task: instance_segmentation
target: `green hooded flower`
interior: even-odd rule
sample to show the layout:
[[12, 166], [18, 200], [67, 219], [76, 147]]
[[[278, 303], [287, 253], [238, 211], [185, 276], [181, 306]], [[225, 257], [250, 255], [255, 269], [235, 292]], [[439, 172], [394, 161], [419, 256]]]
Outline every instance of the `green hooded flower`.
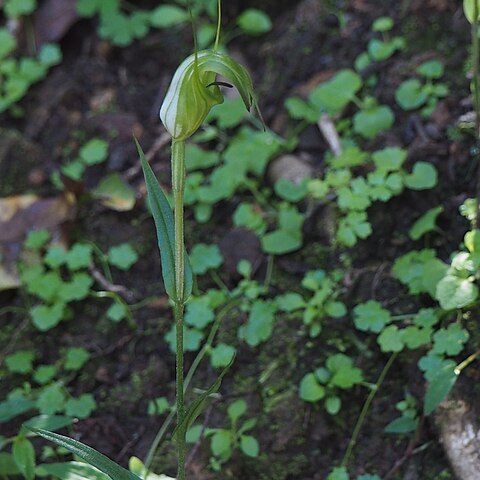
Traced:
[[182, 141], [192, 136], [205, 119], [213, 106], [223, 103], [224, 99], [216, 80], [217, 74], [224, 77], [237, 88], [248, 111], [253, 106], [259, 112], [253, 89], [251, 77], [245, 68], [229, 56], [220, 52], [212, 50], [204, 50], [190, 56], [182, 62], [175, 73], [160, 110], [160, 117], [166, 129], [175, 141]]

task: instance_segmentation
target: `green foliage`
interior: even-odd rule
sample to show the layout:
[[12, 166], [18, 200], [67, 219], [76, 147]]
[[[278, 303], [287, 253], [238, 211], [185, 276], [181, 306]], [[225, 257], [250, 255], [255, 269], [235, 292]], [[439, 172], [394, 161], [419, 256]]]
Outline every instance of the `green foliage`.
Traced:
[[55, 186], [60, 189], [64, 189], [63, 181], [61, 180], [60, 173], [65, 176], [73, 180], [78, 181], [82, 179], [85, 172], [88, 167], [102, 163], [108, 158], [108, 142], [98, 138], [93, 138], [81, 146], [76, 157], [63, 164], [59, 172], [57, 171], [53, 173], [51, 179]]
[[127, 243], [123, 243], [109, 248], [107, 256], [110, 264], [122, 270], [128, 270], [136, 263], [138, 259], [138, 255], [131, 245]]
[[[480, 16], [480, 4], [477, 0], [463, 0], [463, 7], [464, 13], [467, 19], [471, 24], [478, 20], [478, 16]], [[477, 19], [475, 19], [475, 1], [477, 2]]]
[[261, 208], [257, 205], [246, 202], [242, 202], [237, 207], [233, 215], [233, 224], [237, 227], [244, 227], [255, 232], [259, 237], [263, 235], [267, 227]]
[[368, 54], [372, 61], [382, 61], [386, 60], [392, 56], [396, 51], [403, 50], [405, 47], [405, 40], [401, 37], [396, 37], [391, 40], [384, 41], [377, 39], [372, 39], [367, 46], [367, 50]]
[[[149, 203], [155, 223], [157, 232], [158, 242], [162, 266], [162, 273], [167, 294], [172, 299], [176, 299], [177, 290], [174, 269], [174, 248], [175, 238], [173, 219], [173, 213], [171, 207], [156, 178], [154, 173], [147, 161], [139, 143], [135, 140], [143, 171], [147, 187]], [[193, 275], [189, 260], [187, 255], [185, 255], [185, 268], [183, 281], [184, 283], [183, 294], [184, 298], [176, 300], [183, 302], [187, 300], [191, 293], [193, 284]]]
[[[254, 183], [251, 178], [261, 178], [264, 174], [269, 161], [278, 151], [281, 146], [281, 140], [274, 134], [267, 132], [259, 132], [243, 126], [231, 140], [219, 159], [218, 153], [208, 154], [197, 148], [193, 149], [193, 169], [202, 171], [196, 171], [187, 176], [185, 188], [185, 205], [194, 207], [195, 220], [201, 223], [207, 222], [211, 217], [214, 206], [223, 200], [230, 199], [236, 192], [250, 188]], [[213, 108], [210, 115], [220, 121], [220, 117]], [[203, 170], [213, 166], [213, 170], [207, 172]]]
[[[346, 353], [356, 349], [360, 356], [372, 355], [376, 340], [379, 352], [396, 353], [411, 349], [423, 356], [418, 365], [428, 384], [423, 409], [428, 416], [452, 389], [459, 372], [454, 358], [468, 348], [471, 334], [462, 323], [468, 309], [477, 306], [480, 236], [475, 229], [467, 233], [460, 251], [454, 254], [448, 264], [440, 260], [433, 249], [413, 251], [395, 260], [392, 273], [414, 295], [429, 294], [434, 307], [396, 316], [397, 302], [391, 312], [375, 300], [358, 301], [351, 293], [351, 258], [344, 255], [347, 248], [375, 233], [376, 226], [368, 214], [369, 207], [402, 194], [406, 188], [418, 191], [437, 186], [437, 173], [434, 165], [422, 161], [406, 167], [407, 151], [395, 146], [367, 152], [368, 145], [379, 145], [378, 136], [393, 126], [394, 112], [371, 95], [375, 78], [344, 69], [313, 90], [306, 100], [292, 97], [284, 103], [292, 118], [314, 124], [327, 112], [340, 135], [340, 155], [325, 154], [321, 176], [294, 184], [283, 178], [270, 188], [262, 183], [270, 160], [282, 151], [296, 147], [296, 131], [288, 142], [273, 134], [239, 126], [245, 114], [242, 98], [227, 101], [211, 110], [206, 119], [216, 124], [193, 137], [194, 142], [217, 142], [213, 152], [196, 143], [187, 145], [185, 202], [199, 222], [208, 222], [220, 202], [233, 199], [229, 209], [233, 214], [227, 226], [248, 228], [258, 236], [264, 253], [270, 254], [265, 283], [263, 265], [258, 272], [244, 259], [237, 267], [242, 278], [234, 285], [234, 278], [222, 279], [223, 257], [211, 236], [191, 249], [191, 272], [187, 271], [185, 301], [195, 275], [211, 274], [199, 280], [200, 287], [212, 280], [221, 288], [196, 294], [185, 303], [184, 350], [198, 351], [208, 334], [220, 326], [215, 317], [230, 303], [236, 307], [233, 330], [222, 332], [219, 342], [210, 340], [200, 355], [208, 355], [212, 368], [225, 368], [212, 386], [196, 398], [174, 434], [178, 437], [188, 430], [190, 440], [197, 441], [202, 431], [210, 443], [212, 469], [220, 470], [236, 451], [254, 459], [260, 455], [259, 443], [251, 433], [257, 419], [246, 419], [247, 405], [241, 398], [228, 405], [228, 428], [190, 428], [232, 363], [237, 351], [270, 352], [267, 344], [277, 328], [286, 326], [316, 352], [341, 351], [318, 359], [316, 370], [301, 372], [298, 393], [303, 401], [320, 405], [331, 415], [339, 414], [346, 391], [369, 380]], [[22, 267], [22, 280], [32, 305], [29, 311], [34, 325], [43, 332], [72, 317], [72, 304], [94, 294], [92, 276], [88, 273], [99, 260], [108, 278], [109, 265], [127, 271], [139, 258], [130, 244], [116, 245], [104, 256], [88, 243], [75, 243], [68, 249], [50, 244], [48, 231], [31, 232], [25, 243], [29, 257], [40, 259]], [[69, 417], [88, 418], [96, 407], [95, 397], [88, 393], [70, 395], [67, 379], [85, 368], [91, 355], [86, 349], [74, 346], [65, 350], [54, 364], [42, 365], [40, 355], [24, 348], [5, 357], [7, 374], [25, 383], [0, 403], [0, 423], [33, 412], [42, 414], [29, 427], [53, 430]], [[184, 2], [158, 5], [151, 12], [127, 9], [116, 0], [81, 0], [76, 4], [82, 16], [98, 16], [101, 35], [118, 45], [126, 45], [154, 28], [173, 28], [189, 20]], [[333, 242], [302, 258], [300, 269], [314, 267], [293, 290], [287, 278], [289, 263], [273, 263], [274, 256], [297, 251], [303, 246], [303, 223], [317, 201], [328, 202], [334, 214]], [[174, 291], [171, 209], [139, 149], [162, 253], [162, 268], [168, 291]], [[396, 95], [425, 115], [448, 90], [437, 81], [443, 76], [443, 65], [435, 60], [422, 63], [415, 72], [419, 78], [406, 81]], [[394, 24], [389, 17], [381, 17], [372, 26], [374, 37], [356, 63], [358, 72], [374, 61], [383, 61], [404, 48], [404, 39], [389, 36]], [[81, 146], [74, 160], [62, 168], [63, 174], [79, 180], [87, 167], [106, 161], [109, 146], [102, 140], [94, 139]], [[0, 459], [15, 474], [34, 479], [35, 453], [22, 433], [5, 441], [13, 445], [12, 455]], [[94, 460], [94, 464], [124, 479], [146, 476], [147, 468], [137, 459], [130, 464], [133, 477], [86, 447], [49, 434], [51, 439]], [[386, 433], [408, 434], [417, 429], [419, 413], [414, 398], [408, 394], [396, 405], [401, 415], [386, 426]], [[39, 465], [35, 474], [59, 478], [78, 477], [105, 479], [105, 474], [77, 462]], [[234, 20], [242, 30], [254, 35], [267, 32], [272, 24], [264, 13], [250, 8]], [[215, 15], [205, 1], [194, 5], [194, 17], [201, 18], [198, 30], [200, 42], [212, 42], [211, 20]], [[423, 214], [410, 229], [410, 239], [417, 240], [434, 229], [442, 207], [436, 207]], [[129, 308], [120, 298], [108, 297], [113, 300], [105, 315], [116, 322], [128, 316]], [[148, 415], [162, 415], [174, 409], [164, 396], [149, 401]], [[324, 270], [323, 250], [334, 247], [343, 270]], [[14, 51], [13, 38], [0, 30], [0, 62]], [[259, 390], [272, 405], [279, 400], [263, 382], [271, 373], [269, 365], [259, 381]], [[329, 480], [350, 479], [347, 469], [341, 466], [330, 473]], [[475, 202], [464, 205], [465, 216], [474, 223], [477, 208]], [[354, 324], [358, 331], [338, 336], [335, 326]], [[174, 325], [164, 338], [176, 350]], [[109, 191], [103, 184], [94, 195], [99, 199]], [[356, 480], [378, 480], [379, 476], [363, 474]], [[270, 368], [284, 365], [282, 358]], [[275, 277], [278, 268], [286, 275]], [[151, 480], [163, 477], [149, 473]], [[252, 362], [259, 370], [266, 366]]]
[[12, 451], [14, 460], [16, 465], [23, 476], [27, 480], [33, 480], [35, 477], [35, 453], [34, 448], [32, 444], [26, 437], [19, 435], [14, 439]]
[[316, 337], [321, 333], [323, 320], [327, 318], [339, 318], [344, 316], [347, 312], [344, 303], [338, 300], [341, 291], [340, 282], [342, 278], [342, 274], [338, 271], [334, 271], [327, 275], [325, 271], [321, 270], [311, 271], [306, 273], [302, 281], [302, 286], [311, 292], [311, 297], [305, 297], [296, 293], [287, 293], [276, 297], [275, 301], [280, 311], [291, 313], [301, 312], [304, 324], [308, 329], [310, 337]]
[[223, 262], [223, 258], [217, 245], [196, 244], [192, 249], [190, 259], [192, 265], [192, 269], [195, 274], [204, 274], [212, 269], [214, 270], [221, 266]]
[[304, 217], [295, 207], [284, 203], [280, 208], [278, 216], [278, 228], [275, 230], [264, 235], [261, 240], [263, 250], [267, 253], [278, 255], [289, 253], [299, 249], [302, 245], [302, 228]]
[[435, 298], [439, 301], [442, 308], [446, 310], [460, 309], [469, 305], [473, 304], [478, 297], [478, 287], [473, 283], [474, 279], [472, 278], [463, 278], [455, 274], [451, 275], [447, 275], [440, 280], [437, 285]]
[[152, 25], [157, 28], [170, 28], [174, 26], [188, 21], [189, 19], [188, 12], [181, 8], [175, 5], [160, 5], [151, 12], [151, 16], [150, 21]]
[[113, 480], [142, 480], [138, 476], [126, 470], [102, 454], [92, 448], [77, 441], [64, 436], [41, 429], [29, 428], [34, 433], [60, 446], [65, 448], [106, 474]]
[[[151, 10], [147, 10], [127, 8], [118, 0], [77, 0], [76, 7], [77, 12], [80, 16], [89, 18], [98, 15], [98, 33], [101, 38], [112, 42], [115, 46], [126, 47], [136, 40], [144, 38], [152, 28], [165, 29], [173, 29], [188, 23], [190, 19], [187, 3], [179, 0], [157, 6]], [[215, 27], [212, 21], [216, 20], [216, 6], [214, 2], [197, 2], [192, 5], [192, 13], [199, 25], [197, 33], [199, 44], [201, 48], [208, 46], [211, 42], [215, 35]], [[263, 11], [251, 8], [244, 11], [237, 17], [237, 23], [244, 34], [257, 36], [268, 32], [271, 28], [271, 20]], [[34, 0], [20, 0], [25, 2]]]
[[3, 7], [5, 14], [9, 17], [18, 17], [26, 15], [33, 13], [37, 6], [36, 0], [6, 0]]
[[427, 292], [434, 298], [437, 285], [446, 273], [448, 267], [436, 257], [436, 252], [432, 249], [422, 249], [422, 250], [410, 252], [395, 260], [393, 267], [392, 272], [395, 277], [408, 287], [409, 293], [416, 294]]
[[215, 470], [220, 470], [224, 464], [230, 460], [235, 450], [240, 450], [245, 456], [254, 458], [259, 456], [260, 450], [259, 444], [256, 438], [248, 433], [256, 426], [256, 419], [252, 418], [239, 423], [239, 420], [244, 417], [247, 411], [247, 404], [244, 399], [239, 399], [229, 405], [227, 412], [228, 419], [230, 424], [228, 428], [209, 428], [205, 430], [204, 434], [206, 438], [210, 438], [210, 450], [212, 454], [210, 461], [211, 467]]
[[367, 106], [362, 110], [354, 115], [353, 120], [353, 128], [356, 133], [367, 139], [372, 139], [377, 137], [379, 133], [390, 129], [393, 125], [395, 117], [390, 107], [383, 105], [377, 105], [376, 102], [369, 102]]
[[398, 87], [395, 93], [395, 97], [398, 104], [405, 110], [415, 110], [422, 107], [421, 114], [426, 117], [429, 116], [435, 107], [439, 99], [445, 97], [448, 93], [448, 89], [446, 85], [435, 81], [443, 76], [444, 70], [442, 63], [437, 60], [431, 60], [423, 63], [416, 69], [416, 73], [423, 79], [421, 80], [415, 78], [406, 80]]
[[[0, 113], [4, 112], [21, 100], [27, 93], [30, 87], [45, 77], [49, 69], [58, 64], [62, 60], [62, 55], [58, 46], [54, 44], [44, 44], [39, 51], [37, 58], [25, 57], [15, 58], [13, 55], [17, 47], [17, 43], [14, 37], [6, 28], [0, 27], [0, 73], [2, 80], [0, 84]], [[9, 2], [5, 5], [5, 10], [10, 12], [12, 16], [22, 15], [35, 7], [35, 2], [30, 3], [25, 0]]]
[[254, 347], [267, 340], [272, 335], [275, 318], [276, 307], [274, 303], [270, 301], [256, 300], [252, 305], [246, 324], [240, 327], [238, 331], [239, 338], [245, 341], [249, 346]]
[[121, 175], [115, 172], [108, 175], [101, 179], [98, 184], [91, 192], [94, 198], [99, 199], [101, 203], [112, 210], [121, 211], [130, 211], [134, 206], [136, 201], [134, 189], [127, 183]]
[[44, 476], [50, 475], [61, 480], [68, 478], [81, 480], [85, 479], [94, 480], [110, 480], [111, 478], [96, 468], [86, 463], [70, 461], [72, 462], [62, 462], [43, 464], [39, 465], [36, 470], [37, 474]]
[[[294, 186], [285, 181], [279, 182], [275, 185], [276, 193], [291, 202], [299, 202], [306, 193], [317, 199], [323, 199], [329, 194], [338, 196], [336, 205], [340, 211], [337, 222], [336, 239], [340, 245], [352, 247], [361, 239], [367, 239], [372, 233], [372, 227], [368, 219], [367, 210], [375, 201], [388, 201], [394, 196], [400, 195], [406, 187], [417, 191], [434, 187], [437, 182], [437, 172], [434, 166], [425, 162], [414, 163], [412, 173], [407, 173], [403, 168], [407, 155], [406, 151], [398, 147], [389, 147], [369, 153], [357, 146], [348, 144], [336, 158], [327, 154], [326, 159], [329, 166], [326, 170], [323, 178], [309, 180], [298, 186]], [[251, 216], [244, 221], [254, 223], [258, 231], [263, 233], [263, 225], [260, 215]], [[370, 169], [366, 176], [357, 175], [355, 168], [364, 166]], [[390, 126], [386, 118], [381, 118], [378, 124], [381, 128]], [[263, 240], [264, 248], [268, 253], [276, 253], [269, 244], [265, 249], [265, 236]], [[274, 246], [281, 244], [281, 237], [274, 234]], [[375, 102], [371, 108], [377, 109]]]
[[[21, 278], [26, 291], [43, 303], [37, 304], [30, 308], [32, 323], [41, 331], [48, 331], [68, 316], [69, 308], [69, 303], [86, 298], [91, 292], [91, 288], [94, 282], [93, 278], [87, 273], [81, 270], [88, 268], [92, 262], [92, 247], [87, 244], [76, 243], [69, 250], [53, 245], [47, 247], [42, 256], [42, 262], [32, 266], [26, 265], [21, 265]], [[25, 246], [33, 251], [41, 251], [45, 244], [46, 236], [32, 231], [26, 239]], [[64, 266], [64, 271], [59, 269]]]
[[274, 188], [276, 194], [281, 198], [292, 203], [296, 203], [305, 198], [308, 192], [307, 188], [308, 180], [307, 178], [303, 179], [299, 185], [293, 183], [285, 178], [281, 178], [275, 183]]
[[385, 16], [384, 17], [380, 17], [376, 19], [372, 25], [372, 31], [377, 32], [386, 32], [392, 29], [394, 24], [392, 18]]
[[263, 34], [271, 30], [272, 26], [272, 23], [269, 17], [263, 11], [253, 8], [249, 8], [241, 13], [237, 18], [237, 23], [239, 27], [247, 33], [253, 35], [258, 35]]
[[428, 189], [434, 187], [437, 183], [437, 172], [435, 168], [432, 164], [425, 162], [420, 161], [415, 163], [413, 167], [412, 173], [406, 176], [405, 181], [405, 185], [409, 188], [415, 190], [419, 190]]
[[33, 363], [35, 356], [35, 352], [28, 350], [21, 350], [9, 355], [5, 359], [5, 363], [7, 368], [11, 373], [24, 374], [31, 372], [33, 367]]
[[443, 212], [443, 206], [439, 206], [433, 208], [429, 210], [418, 219], [412, 226], [409, 232], [409, 235], [412, 240], [417, 240], [427, 233], [432, 231], [436, 229], [436, 221], [438, 216]]
[[347, 469], [344, 467], [337, 467], [332, 470], [332, 472], [328, 475], [327, 480], [349, 480], [350, 478]]
[[311, 92], [309, 96], [309, 100], [312, 106], [319, 112], [324, 112], [332, 115], [338, 113], [349, 103], [354, 99], [357, 93], [362, 88], [362, 81], [360, 76], [351, 70], [342, 70], [331, 79], [323, 83]]
[[416, 398], [412, 395], [406, 392], [405, 399], [396, 404], [396, 409], [401, 412], [401, 416], [395, 419], [386, 426], [384, 430], [386, 433], [399, 434], [407, 434], [416, 430], [419, 422]]
[[79, 370], [83, 367], [90, 357], [90, 353], [85, 349], [81, 347], [71, 347], [67, 350], [66, 354], [64, 368], [67, 370], [75, 371]]
[[209, 351], [211, 365], [215, 368], [222, 368], [227, 366], [231, 361], [235, 355], [236, 350], [233, 346], [222, 343], [219, 343], [213, 348]]
[[353, 311], [354, 315], [354, 320], [356, 328], [362, 331], [370, 331], [376, 333], [382, 332], [383, 328], [391, 322], [391, 316], [389, 312], [380, 305], [377, 301], [370, 300], [367, 302], [356, 306]]
[[150, 401], [148, 405], [148, 415], [152, 416], [157, 415], [161, 415], [171, 409], [170, 405], [168, 401], [165, 397], [160, 397]]
[[[197, 351], [200, 347], [202, 341], [215, 318], [215, 311], [222, 306], [226, 300], [225, 293], [213, 289], [202, 295], [191, 297], [186, 305], [184, 323], [184, 347], [185, 351]], [[172, 352], [176, 352], [176, 344], [175, 325], [172, 326], [164, 338], [169, 345]]]
[[89, 394], [83, 394], [76, 398], [71, 398], [66, 401], [65, 406], [65, 413], [69, 416], [76, 417], [80, 419], [85, 419], [90, 417], [91, 413], [96, 409], [97, 405], [93, 395]]
[[341, 400], [337, 393], [337, 389], [347, 390], [363, 381], [363, 374], [361, 370], [353, 365], [353, 360], [349, 357], [343, 354], [336, 354], [328, 357], [326, 361], [326, 366], [318, 368], [312, 373], [308, 373], [302, 378], [299, 388], [299, 395], [302, 400], [314, 403], [325, 398], [324, 405], [327, 412], [332, 415], [336, 415], [340, 411], [341, 405]]
[[453, 387], [457, 379], [458, 375], [454, 366], [450, 364], [446, 364], [430, 378], [424, 400], [424, 414], [427, 415], [431, 414], [435, 409], [446, 397]]

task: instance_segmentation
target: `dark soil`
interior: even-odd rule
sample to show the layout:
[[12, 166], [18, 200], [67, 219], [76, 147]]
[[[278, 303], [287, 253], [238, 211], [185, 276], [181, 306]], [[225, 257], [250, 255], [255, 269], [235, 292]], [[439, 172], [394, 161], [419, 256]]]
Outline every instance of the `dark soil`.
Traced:
[[[252, 71], [267, 124], [286, 135], [291, 127], [285, 116], [283, 100], [317, 79], [351, 65], [369, 40], [371, 22], [382, 14], [394, 17], [396, 34], [406, 35], [408, 50], [378, 65], [378, 97], [395, 111], [397, 122], [393, 129], [370, 144], [371, 150], [393, 144], [409, 149], [409, 163], [419, 160], [432, 162], [439, 171], [439, 186], [429, 192], [408, 192], [384, 205], [373, 206], [369, 212], [375, 233], [351, 252], [350, 283], [344, 287], [351, 304], [374, 298], [399, 311], [416, 308], [403, 290], [389, 275], [392, 260], [421, 244], [413, 244], [406, 234], [419, 213], [440, 204], [445, 208], [439, 222], [442, 233], [431, 240], [444, 260], [459, 245], [468, 224], [457, 214], [460, 203], [476, 189], [476, 173], [466, 137], [451, 139], [446, 131], [471, 107], [464, 67], [468, 51], [469, 33], [459, 2], [391, 1], [385, 2], [308, 0], [304, 1], [224, 2], [227, 25], [246, 6], [260, 6], [272, 16], [274, 28], [267, 36], [233, 40], [231, 50], [242, 54]], [[128, 273], [114, 271], [115, 281], [129, 289], [135, 301], [153, 297], [148, 306], [134, 311], [136, 329], [104, 319], [105, 305], [100, 302], [79, 305], [72, 320], [61, 324], [53, 335], [42, 335], [15, 314], [1, 316], [0, 355], [22, 348], [34, 347], [42, 363], [53, 363], [66, 346], [84, 346], [94, 357], [69, 384], [74, 395], [92, 391], [99, 406], [91, 418], [74, 424], [72, 435], [125, 465], [132, 455], [144, 458], [163, 420], [146, 416], [148, 400], [161, 396], [174, 399], [174, 358], [163, 338], [173, 322], [162, 284], [154, 229], [144, 206], [145, 188], [139, 170], [128, 179], [137, 189], [139, 201], [130, 213], [111, 212], [78, 191], [79, 214], [68, 229], [70, 240], [90, 239], [104, 250], [125, 240], [133, 243], [141, 259]], [[133, 131], [147, 150], [163, 131], [157, 114], [171, 75], [181, 59], [192, 50], [190, 27], [152, 32], [147, 38], [120, 49], [98, 39], [93, 23], [84, 19], [73, 25], [60, 41], [65, 60], [20, 103], [26, 114], [19, 119], [1, 115], [2, 128], [16, 129], [34, 154], [18, 158], [1, 155], [7, 137], [0, 133], [1, 196], [30, 191], [46, 195], [55, 193], [44, 179], [60, 165], [63, 150], [77, 148], [82, 139], [96, 135], [111, 140], [108, 164], [90, 169], [81, 190], [87, 191], [106, 171], [126, 172], [139, 163], [131, 137]], [[324, 325], [325, 338], [318, 342], [305, 339], [291, 324], [279, 318], [273, 338], [255, 352], [243, 345], [222, 386], [221, 398], [209, 412], [210, 426], [222, 424], [225, 405], [240, 397], [247, 399], [250, 417], [258, 416], [257, 434], [261, 447], [260, 457], [254, 460], [236, 454], [219, 474], [208, 470], [208, 444], [198, 449], [189, 466], [192, 479], [322, 480], [341, 459], [368, 391], [361, 386], [346, 396], [341, 415], [330, 417], [321, 406], [309, 406], [300, 400], [295, 389], [305, 372], [318, 365], [318, 359], [337, 350], [337, 340], [343, 330], [365, 349], [359, 364], [374, 383], [388, 358], [379, 354], [374, 340], [354, 332], [347, 323]], [[425, 384], [413, 361], [400, 355], [371, 408], [350, 464], [351, 477], [370, 471], [392, 479], [429, 479], [452, 478], [433, 424], [426, 418], [416, 438], [383, 434], [384, 426], [398, 415], [394, 404], [403, 398], [405, 387], [422, 399]], [[441, 104], [432, 120], [426, 121], [400, 110], [393, 98], [394, 89], [424, 59], [434, 56], [444, 59], [451, 95]], [[297, 287], [302, 273], [319, 265], [338, 266], [338, 252], [319, 251], [320, 227], [314, 223], [305, 240], [306, 249], [301, 256], [293, 254], [278, 260], [274, 273], [286, 289]], [[195, 241], [218, 242], [231, 230], [230, 205], [215, 213], [213, 224], [198, 226], [188, 212], [187, 239], [190, 232]], [[174, 449], [168, 441], [155, 457], [154, 470], [174, 475], [175, 465]], [[327, 147], [318, 134], [308, 136], [308, 129], [302, 134], [299, 150], [321, 158]], [[168, 147], [155, 154], [153, 164], [161, 182], [168, 185], [170, 172]], [[232, 338], [243, 313], [237, 311], [225, 320], [218, 338], [226, 341]], [[22, 295], [9, 292], [0, 294], [0, 305], [23, 305]], [[216, 372], [206, 366], [195, 379], [196, 386], [209, 385]], [[3, 436], [17, 433], [19, 419], [1, 426]], [[0, 399], [16, 386], [17, 379], [0, 383]], [[348, 21], [344, 28], [335, 14], [340, 10]], [[258, 379], [267, 368], [271, 373], [263, 383]], [[31, 170], [40, 173], [40, 181], [32, 181]], [[258, 275], [265, 271], [260, 257]], [[194, 358], [190, 353], [186, 359], [187, 367]], [[237, 281], [225, 275], [227, 285]]]

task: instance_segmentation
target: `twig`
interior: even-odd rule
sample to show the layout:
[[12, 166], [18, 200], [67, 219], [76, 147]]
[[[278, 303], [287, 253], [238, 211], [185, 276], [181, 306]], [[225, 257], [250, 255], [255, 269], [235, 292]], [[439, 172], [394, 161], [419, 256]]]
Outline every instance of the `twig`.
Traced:
[[205, 417], [199, 437], [197, 441], [191, 450], [186, 461], [186, 470], [189, 467], [196, 455], [200, 447], [202, 442], [202, 438], [205, 431], [209, 422], [213, 408], [213, 405], [210, 405], [205, 413]]
[[372, 299], [374, 299], [376, 295], [376, 290], [380, 282], [380, 280], [385, 270], [389, 265], [387, 262], [383, 262], [377, 269], [374, 275], [374, 277], [372, 283], [371, 291]]
[[90, 265], [89, 271], [92, 276], [104, 290], [117, 294], [121, 296], [125, 299], [129, 301], [134, 300], [135, 296], [132, 292], [125, 287], [126, 286], [111, 283], [96, 267]]
[[393, 466], [384, 477], [384, 480], [388, 480], [388, 479], [393, 477], [403, 465], [406, 461], [418, 452], [423, 450], [423, 446], [415, 448], [418, 442], [420, 436], [420, 432], [422, 428], [424, 420], [423, 416], [416, 429], [415, 433], [409, 442], [404, 454], [401, 458], [397, 460]]
[[109, 345], [109, 347], [94, 354], [89, 358], [93, 359], [108, 355], [112, 353], [116, 350], [122, 347], [126, 344], [132, 339], [134, 335], [132, 334], [128, 334], [118, 340], [116, 343]]
[[398, 353], [399, 352], [394, 352], [391, 356], [381, 372], [376, 383], [372, 388], [364, 404], [357, 421], [345, 454], [341, 463], [341, 466], [345, 467], [347, 465], [354, 448], [358, 439], [358, 437], [371, 405], [385, 378]]
[[328, 114], [325, 113], [320, 116], [320, 118], [317, 123], [317, 124], [321, 132], [328, 144], [335, 157], [339, 157], [342, 152], [342, 148], [340, 143], [340, 139], [337, 131], [335, 125]]
[[133, 440], [128, 441], [119, 453], [115, 459], [116, 462], [120, 462], [130, 448], [134, 446], [142, 437], [146, 429], [145, 427], [142, 427], [139, 432], [136, 432], [132, 439]]
[[[151, 147], [145, 155], [146, 159], [150, 162], [161, 149], [168, 145], [171, 139], [171, 135], [167, 132], [163, 132], [155, 141]], [[135, 165], [128, 169], [124, 174], [124, 178], [127, 180], [131, 179], [135, 177], [140, 173], [141, 169], [141, 164], [139, 160]]]

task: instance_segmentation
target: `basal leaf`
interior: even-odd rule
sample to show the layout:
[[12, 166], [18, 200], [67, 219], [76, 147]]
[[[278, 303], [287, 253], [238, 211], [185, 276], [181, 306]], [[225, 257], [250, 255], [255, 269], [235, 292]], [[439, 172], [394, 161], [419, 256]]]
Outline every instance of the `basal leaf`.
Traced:
[[28, 428], [32, 431], [42, 437], [60, 446], [65, 448], [109, 476], [113, 480], [142, 480], [138, 476], [130, 472], [114, 462], [104, 455], [98, 452], [92, 448], [68, 437], [40, 429], [32, 428]]

